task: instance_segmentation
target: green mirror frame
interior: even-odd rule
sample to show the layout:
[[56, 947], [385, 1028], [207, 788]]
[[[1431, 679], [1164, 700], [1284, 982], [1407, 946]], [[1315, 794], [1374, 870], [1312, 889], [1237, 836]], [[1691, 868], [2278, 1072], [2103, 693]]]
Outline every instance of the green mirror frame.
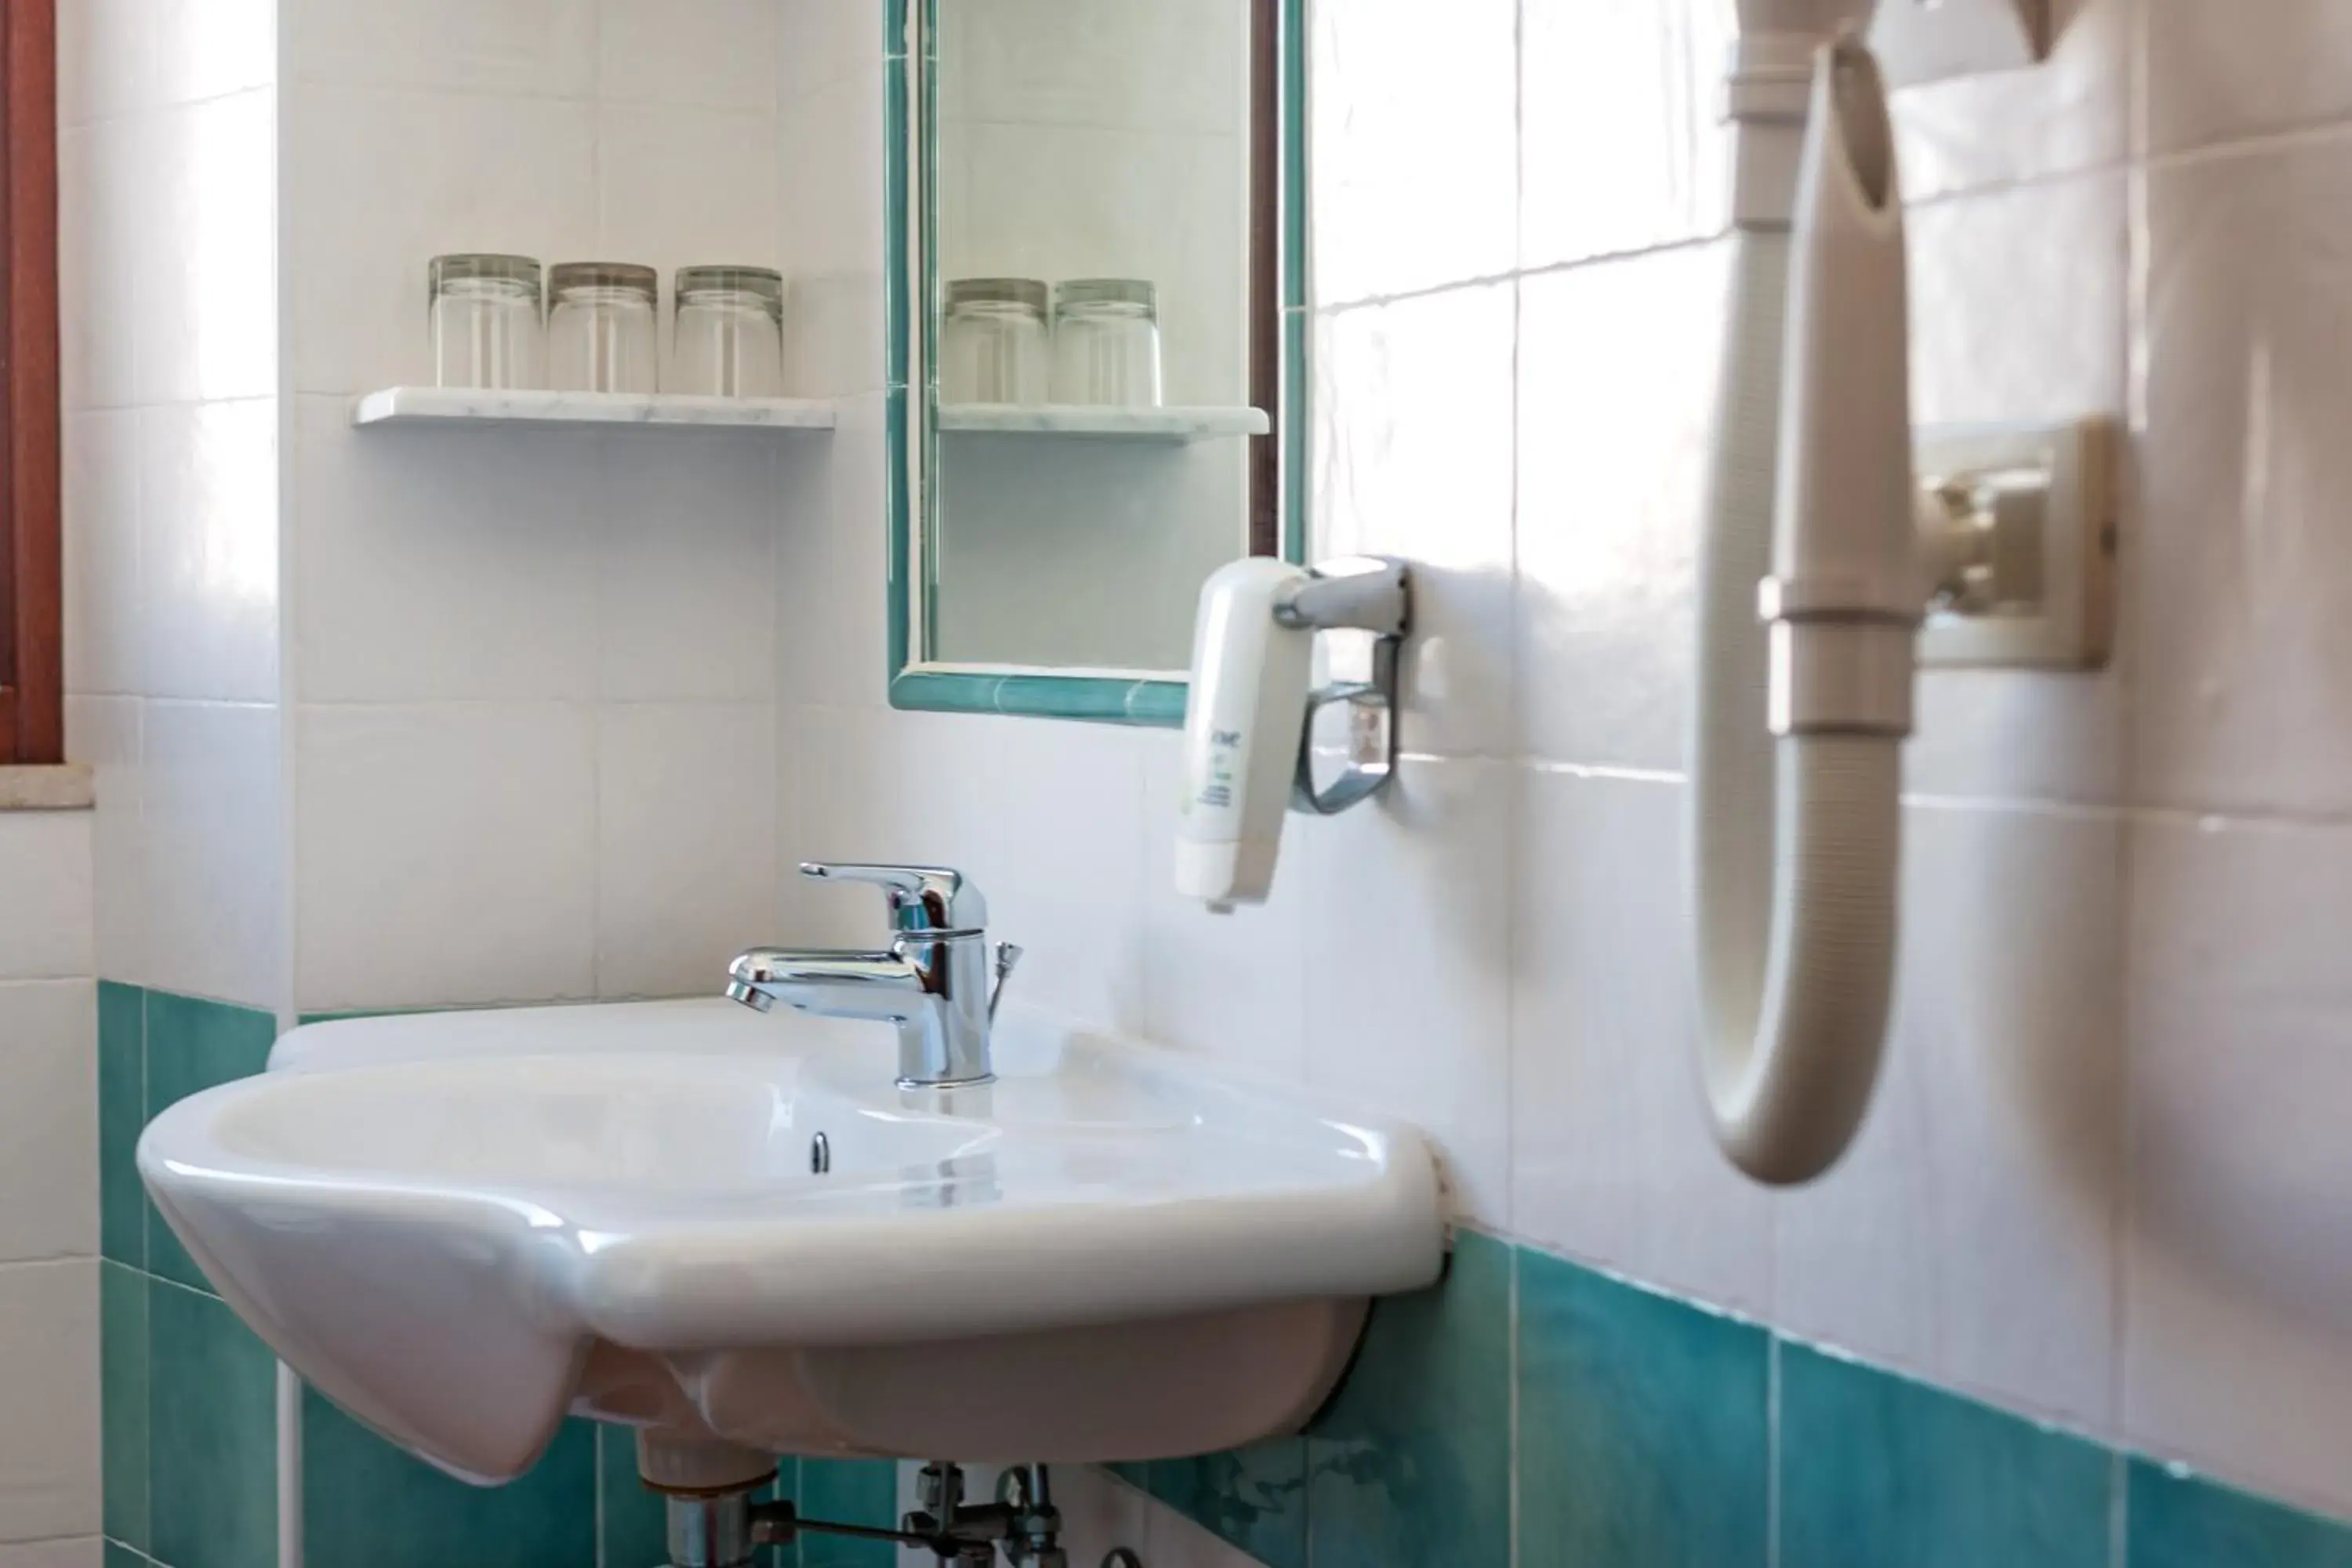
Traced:
[[[898, 709], [1055, 718], [1160, 727], [1181, 727], [1187, 681], [949, 664], [926, 659], [934, 585], [935, 500], [923, 477], [936, 470], [936, 384], [932, 371], [936, 260], [917, 236], [935, 232], [936, 150], [929, 130], [936, 110], [938, 0], [886, 0], [885, 204], [889, 700]], [[1251, 438], [1249, 552], [1305, 560], [1308, 449], [1307, 247], [1306, 0], [1250, 0], [1253, 43], [1250, 265], [1253, 299], [1274, 299], [1275, 312], [1253, 312], [1249, 357], [1252, 402], [1271, 416], [1272, 434]]]

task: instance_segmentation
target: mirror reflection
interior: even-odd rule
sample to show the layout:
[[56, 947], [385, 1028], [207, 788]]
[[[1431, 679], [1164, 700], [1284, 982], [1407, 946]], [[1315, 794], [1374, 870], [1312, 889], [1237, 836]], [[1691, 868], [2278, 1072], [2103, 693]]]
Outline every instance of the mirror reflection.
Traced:
[[1252, 230], [1275, 194], [1255, 173], [1271, 128], [1258, 124], [1256, 23], [1265, 0], [938, 0], [926, 136], [929, 181], [918, 206], [927, 321], [930, 432], [922, 478], [919, 657], [932, 664], [1148, 673], [1180, 672], [1187, 663], [1197, 589], [1210, 570], [1250, 550], [1255, 486], [1273, 503], [1267, 417], [1276, 302], [1256, 274]]

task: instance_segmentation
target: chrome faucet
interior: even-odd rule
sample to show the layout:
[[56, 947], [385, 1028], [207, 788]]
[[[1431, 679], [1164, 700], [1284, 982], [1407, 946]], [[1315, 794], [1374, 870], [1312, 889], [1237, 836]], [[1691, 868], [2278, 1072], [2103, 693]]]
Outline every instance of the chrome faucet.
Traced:
[[907, 866], [807, 863], [799, 868], [806, 878], [869, 883], [884, 889], [894, 934], [888, 948], [878, 951], [752, 949], [733, 961], [725, 994], [762, 1013], [779, 1002], [818, 1016], [892, 1022], [898, 1031], [900, 1088], [970, 1087], [992, 1080], [990, 1033], [997, 1001], [1023, 950], [1010, 942], [996, 944], [992, 973], [984, 898], [967, 878], [953, 869]]

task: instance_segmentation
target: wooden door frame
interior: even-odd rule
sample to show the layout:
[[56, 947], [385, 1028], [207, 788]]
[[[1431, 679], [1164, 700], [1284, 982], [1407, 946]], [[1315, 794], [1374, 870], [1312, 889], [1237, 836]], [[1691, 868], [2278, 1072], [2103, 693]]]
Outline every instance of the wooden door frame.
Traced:
[[55, 0], [0, 0], [0, 763], [39, 763], [63, 761], [61, 520]]

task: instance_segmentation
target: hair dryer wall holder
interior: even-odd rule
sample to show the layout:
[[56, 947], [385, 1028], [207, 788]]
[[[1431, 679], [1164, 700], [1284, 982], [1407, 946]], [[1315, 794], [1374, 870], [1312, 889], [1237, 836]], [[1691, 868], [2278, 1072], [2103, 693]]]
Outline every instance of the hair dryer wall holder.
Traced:
[[[1406, 562], [1388, 557], [1346, 557], [1310, 567], [1307, 580], [1275, 608], [1276, 622], [1294, 630], [1360, 630], [1374, 635], [1367, 679], [1329, 682], [1309, 693], [1292, 790], [1292, 809], [1328, 817], [1379, 795], [1393, 778], [1396, 760], [1399, 651], [1410, 626], [1411, 574]], [[1316, 720], [1325, 710], [1345, 704], [1349, 713], [1349, 742], [1339, 776], [1319, 788], [1316, 781]]]

